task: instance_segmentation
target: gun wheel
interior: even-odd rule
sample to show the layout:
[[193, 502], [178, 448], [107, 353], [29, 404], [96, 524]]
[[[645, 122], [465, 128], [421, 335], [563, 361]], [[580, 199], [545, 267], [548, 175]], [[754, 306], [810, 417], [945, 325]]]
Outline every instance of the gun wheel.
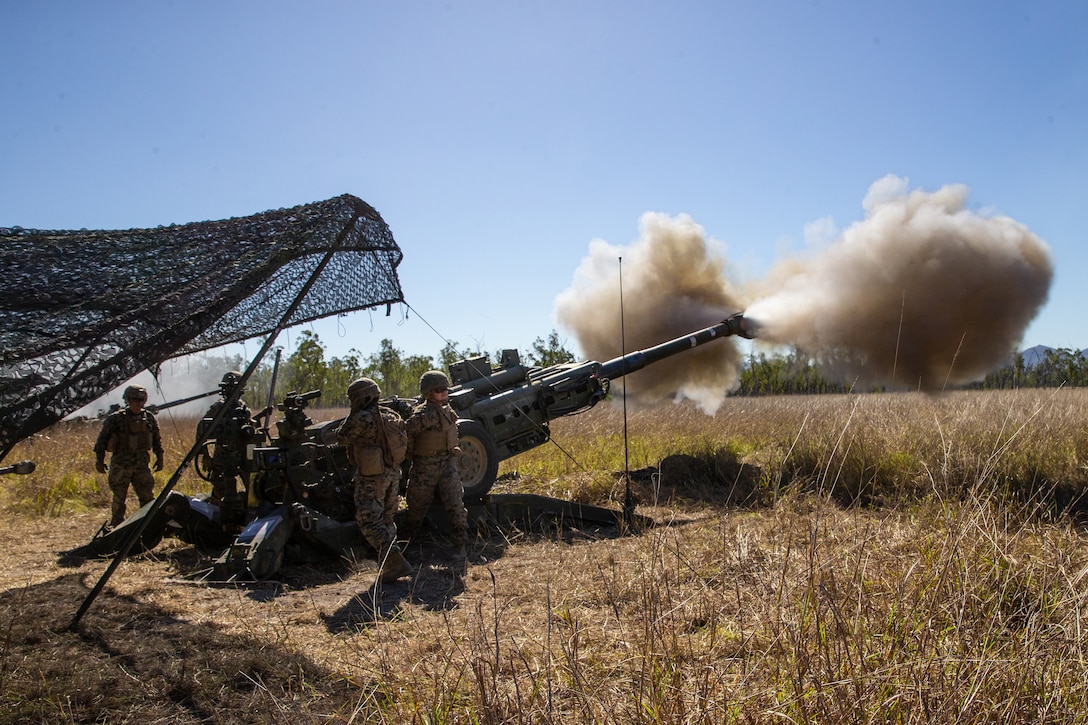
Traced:
[[462, 419], [458, 423], [459, 445], [461, 453], [458, 463], [466, 501], [482, 498], [491, 488], [496, 478], [499, 463], [497, 449], [494, 442], [483, 426], [475, 420]]

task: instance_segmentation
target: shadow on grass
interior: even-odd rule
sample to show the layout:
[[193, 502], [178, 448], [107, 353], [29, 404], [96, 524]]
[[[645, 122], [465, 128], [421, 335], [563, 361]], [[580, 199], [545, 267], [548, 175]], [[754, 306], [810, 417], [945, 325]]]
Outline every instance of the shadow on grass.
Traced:
[[456, 608], [456, 597], [463, 593], [465, 588], [463, 575], [456, 566], [427, 564], [419, 567], [411, 577], [391, 582], [383, 582], [377, 577], [368, 589], [357, 594], [331, 614], [322, 614], [321, 619], [331, 634], [369, 628], [383, 622], [395, 621], [401, 617], [404, 607], [409, 603], [417, 605], [428, 611], [444, 611]]
[[[673, 454], [662, 459], [659, 465], [630, 472], [631, 491], [640, 505], [666, 504], [680, 506], [690, 505], [702, 508], [708, 504], [727, 508], [757, 508], [769, 506], [773, 499], [773, 491], [760, 467], [741, 461], [734, 452], [722, 448], [703, 455]], [[614, 472], [613, 477], [622, 481], [624, 472]]]
[[[40, 584], [0, 592], [0, 709], [2, 722], [234, 722], [309, 721], [310, 711], [351, 713], [360, 701], [359, 682], [349, 684], [341, 675], [320, 666], [297, 652], [246, 636], [224, 633], [215, 624], [194, 624], [157, 605], [107, 590], [74, 630], [69, 629], [73, 615], [92, 584], [85, 575], [71, 573]], [[371, 698], [380, 692], [380, 683], [363, 683]]]
[[[1055, 480], [1043, 470], [1029, 467], [995, 473], [980, 479], [978, 472], [967, 471], [938, 481], [918, 476], [907, 457], [885, 461], [846, 456], [832, 469], [822, 457], [796, 451], [782, 464], [765, 469], [742, 460], [725, 448], [698, 455], [676, 454], [665, 457], [658, 466], [630, 472], [631, 488], [640, 506], [667, 504], [678, 508], [703, 509], [708, 505], [720, 508], [753, 510], [771, 507], [784, 496], [795, 493], [817, 494], [842, 507], [889, 508], [916, 503], [935, 494], [947, 500], [964, 500], [984, 492], [1022, 517], [1051, 521], [1068, 520], [1080, 527], [1088, 527], [1088, 489], [1082, 482]], [[622, 482], [624, 472], [614, 472], [613, 477]]]
[[548, 523], [540, 522], [528, 531], [515, 527], [484, 526], [478, 529], [468, 549], [467, 561], [462, 565], [452, 554], [452, 544], [439, 530], [431, 529], [415, 538], [404, 547], [404, 555], [415, 567], [415, 572], [411, 577], [392, 582], [380, 582], [375, 568], [373, 583], [364, 591], [357, 594], [333, 613], [321, 616], [325, 626], [333, 633], [369, 628], [382, 622], [398, 620], [407, 604], [418, 606], [427, 611], [448, 611], [458, 606], [457, 597], [465, 591], [464, 575], [472, 568], [487, 566], [504, 556], [511, 545], [546, 540], [568, 542], [617, 538], [627, 534], [618, 527], [598, 526], [574, 527], [559, 520]]

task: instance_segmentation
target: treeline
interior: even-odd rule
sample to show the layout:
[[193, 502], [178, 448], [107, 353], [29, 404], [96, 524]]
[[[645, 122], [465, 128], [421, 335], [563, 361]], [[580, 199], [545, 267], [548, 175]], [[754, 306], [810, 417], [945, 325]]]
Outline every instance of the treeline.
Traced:
[[825, 376], [820, 365], [794, 351], [787, 355], [774, 355], [769, 357], [763, 353], [750, 355], [741, 373], [740, 387], [732, 394], [742, 396], [840, 393], [847, 390], [846, 386]]
[[[418, 394], [418, 378], [429, 369], [445, 370], [455, 361], [481, 354], [450, 342], [434, 356], [410, 355], [395, 347], [390, 339], [382, 339], [377, 352], [365, 355], [353, 349], [346, 356], [326, 359], [326, 348], [315, 333], [303, 330], [295, 351], [280, 360], [274, 398], [279, 401], [289, 392], [301, 393], [321, 389], [322, 395], [315, 407], [347, 407], [346, 390], [351, 381], [361, 377], [370, 377], [378, 382], [385, 396], [414, 397]], [[783, 354], [750, 354], [744, 364], [738, 389], [732, 394], [742, 396], [874, 392], [884, 390], [882, 386], [860, 387], [856, 381], [845, 382], [828, 373], [820, 363], [796, 351]], [[1077, 387], [1088, 385], [1088, 360], [1079, 350], [1054, 349], [1047, 351], [1035, 365], [1027, 365], [1022, 354], [1017, 354], [1010, 364], [991, 373], [985, 379], [966, 387], [979, 390], [1020, 388]], [[543, 367], [576, 360], [554, 329], [547, 337], [538, 337], [528, 353], [523, 353], [523, 363]], [[250, 382], [247, 398], [253, 405], [263, 405], [272, 382], [273, 364], [270, 359], [262, 362]], [[223, 360], [226, 369], [244, 369], [246, 361], [240, 356]], [[498, 352], [489, 357], [494, 363], [498, 358]]]
[[[261, 362], [248, 383], [246, 399], [253, 408], [263, 406], [270, 391], [274, 369], [276, 374], [274, 399], [278, 401], [291, 392], [302, 393], [321, 389], [322, 394], [313, 407], [348, 407], [346, 389], [354, 379], [368, 377], [378, 382], [384, 396], [415, 397], [418, 393], [419, 378], [425, 371], [436, 369], [447, 371], [451, 363], [481, 354], [448, 342], [435, 356], [409, 355], [395, 347], [390, 339], [382, 339], [377, 352], [365, 355], [352, 348], [346, 356], [326, 359], [326, 350], [318, 335], [306, 329], [299, 334], [297, 349], [281, 359], [277, 370], [272, 356]], [[575, 360], [567, 347], [554, 330], [548, 337], [535, 339], [531, 350], [521, 358], [524, 364], [542, 366]], [[233, 368], [241, 371], [249, 364], [241, 355], [223, 359], [224, 371]], [[489, 359], [494, 363], [499, 357], [494, 353]]]
[[[859, 390], [856, 384], [846, 383], [826, 374], [819, 363], [794, 351], [785, 355], [750, 355], [742, 372], [739, 389], [733, 394], [743, 396], [885, 391], [884, 386], [872, 386]], [[1088, 385], [1088, 361], [1080, 350], [1064, 349], [1048, 350], [1034, 365], [1027, 365], [1023, 355], [1017, 352], [1011, 363], [987, 375], [983, 380], [964, 387], [980, 390], [1062, 387], [1079, 387]]]
[[1088, 361], [1080, 350], [1060, 348], [1046, 351], [1040, 360], [1031, 366], [1027, 365], [1022, 354], [1017, 354], [1011, 364], [990, 374], [982, 381], [971, 387], [981, 389], [1041, 388], [1056, 387], [1079, 387], [1088, 385]]

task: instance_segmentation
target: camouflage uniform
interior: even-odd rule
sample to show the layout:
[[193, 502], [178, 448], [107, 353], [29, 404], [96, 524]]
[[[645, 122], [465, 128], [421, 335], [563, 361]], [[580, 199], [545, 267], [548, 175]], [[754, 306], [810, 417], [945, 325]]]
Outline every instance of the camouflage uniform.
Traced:
[[348, 458], [355, 467], [353, 478], [357, 521], [361, 532], [377, 553], [380, 567], [379, 576], [383, 582], [391, 582], [413, 573], [413, 567], [404, 557], [396, 543], [396, 529], [394, 517], [398, 504], [398, 490], [401, 466], [407, 444], [403, 421], [397, 413], [378, 404], [381, 389], [371, 378], [361, 378], [352, 382], [346, 390], [352, 411], [337, 431], [337, 439], [345, 447]]
[[[398, 489], [401, 474], [400, 461], [394, 459], [387, 444], [382, 440], [392, 437], [403, 437], [403, 421], [396, 412], [376, 405], [353, 412], [337, 430], [337, 440], [345, 447], [349, 459], [356, 468], [353, 476], [355, 513], [361, 533], [380, 555], [395, 543], [397, 533], [394, 517], [399, 503]], [[375, 458], [366, 463], [368, 456], [380, 455], [380, 459]], [[363, 473], [380, 469], [379, 473]]]
[[150, 468], [150, 451], [155, 453], [157, 470], [161, 470], [163, 454], [159, 425], [153, 414], [143, 409], [135, 413], [126, 408], [115, 412], [106, 417], [94, 447], [97, 463], [103, 463], [107, 452], [112, 452], [108, 469], [108, 484], [112, 494], [110, 526], [116, 526], [125, 520], [126, 500], [130, 482], [142, 507], [153, 499], [154, 478]]
[[[210, 432], [209, 439], [215, 442], [210, 463], [209, 477], [212, 487], [210, 502], [221, 506], [224, 500], [231, 502], [238, 498], [237, 482], [240, 477], [247, 493], [250, 485], [249, 474], [244, 465], [247, 444], [256, 441], [250, 409], [240, 398], [222, 419], [218, 431]], [[212, 404], [198, 425], [197, 432], [198, 439], [202, 436], [207, 425], [219, 412], [226, 400], [221, 399]]]
[[463, 487], [454, 453], [458, 440], [456, 421], [458, 417], [448, 403], [441, 405], [429, 399], [416, 407], [406, 423], [408, 438], [407, 458], [413, 463], [406, 497], [408, 510], [404, 528], [413, 533], [418, 530], [433, 503], [436, 492], [450, 521], [453, 545], [462, 550], [467, 543], [467, 514], [463, 501]]

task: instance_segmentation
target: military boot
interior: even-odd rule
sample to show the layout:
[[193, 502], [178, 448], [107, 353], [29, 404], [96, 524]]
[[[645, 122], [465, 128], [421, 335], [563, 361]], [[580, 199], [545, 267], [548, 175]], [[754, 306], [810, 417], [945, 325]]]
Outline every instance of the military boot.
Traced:
[[451, 541], [453, 548], [451, 555], [453, 569], [457, 572], [463, 574], [467, 572], [467, 567], [468, 559], [466, 542], [468, 536], [455, 534]]
[[420, 526], [409, 522], [405, 522], [397, 527], [398, 539], [405, 544], [409, 543], [418, 536]]
[[409, 576], [414, 572], [414, 568], [404, 557], [398, 548], [392, 546], [386, 554], [382, 562], [380, 573], [380, 578], [382, 582], [392, 582], [402, 577]]

